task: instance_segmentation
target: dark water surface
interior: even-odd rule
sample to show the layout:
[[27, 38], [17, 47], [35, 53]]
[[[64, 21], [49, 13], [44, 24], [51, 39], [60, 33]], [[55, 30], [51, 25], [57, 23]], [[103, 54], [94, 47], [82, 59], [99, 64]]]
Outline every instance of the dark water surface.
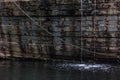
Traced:
[[115, 65], [111, 64], [89, 64], [87, 63], [85, 64], [65, 62], [24, 62], [4, 61], [0, 61], [0, 80], [120, 80], [120, 65], [118, 64]]

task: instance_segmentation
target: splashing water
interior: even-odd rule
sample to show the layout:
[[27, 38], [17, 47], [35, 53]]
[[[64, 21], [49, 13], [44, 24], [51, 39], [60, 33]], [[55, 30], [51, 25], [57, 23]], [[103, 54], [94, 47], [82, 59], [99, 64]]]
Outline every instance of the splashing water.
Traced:
[[67, 63], [65, 64], [60, 64], [56, 66], [62, 69], [64, 68], [68, 68], [80, 70], [100, 70], [107, 71], [112, 67], [110, 65], [104, 64], [70, 64], [72, 63], [68, 64]]

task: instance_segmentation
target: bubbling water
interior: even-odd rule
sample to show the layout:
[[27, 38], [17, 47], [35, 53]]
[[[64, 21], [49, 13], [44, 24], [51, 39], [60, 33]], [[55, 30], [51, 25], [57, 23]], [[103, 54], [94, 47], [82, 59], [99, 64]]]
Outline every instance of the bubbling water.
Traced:
[[67, 64], [58, 64], [57, 67], [62, 69], [67, 68], [75, 69], [80, 70], [99, 70], [108, 71], [111, 67], [111, 65], [105, 64], [75, 64], [69, 63], [71, 64], [67, 63], [69, 64], [65, 63]]

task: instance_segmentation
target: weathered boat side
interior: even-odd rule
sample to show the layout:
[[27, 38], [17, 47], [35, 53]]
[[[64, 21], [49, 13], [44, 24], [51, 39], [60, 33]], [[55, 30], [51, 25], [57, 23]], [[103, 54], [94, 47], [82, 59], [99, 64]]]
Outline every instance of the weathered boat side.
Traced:
[[[75, 60], [88, 59], [99, 60], [103, 59], [107, 60], [112, 60], [114, 59], [119, 60], [120, 58], [120, 35], [119, 37], [120, 31], [120, 9], [119, 11], [120, 5], [119, 7], [120, 1], [118, 0], [65, 0], [26, 0], [28, 1], [20, 0], [15, 2], [19, 5], [17, 6], [15, 5], [13, 1], [9, 0], [1, 0], [0, 3], [0, 52], [0, 56], [4, 58], [18, 57], [23, 58], [32, 58], [36, 59], [51, 58]], [[29, 17], [25, 15], [25, 13], [31, 17], [34, 21], [30, 20]], [[45, 30], [42, 29], [44, 28]]]

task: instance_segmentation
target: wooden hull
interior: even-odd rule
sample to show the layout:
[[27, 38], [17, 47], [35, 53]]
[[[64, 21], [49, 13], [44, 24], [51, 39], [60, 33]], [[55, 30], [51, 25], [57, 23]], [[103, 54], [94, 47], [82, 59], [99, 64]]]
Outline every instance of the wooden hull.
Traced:
[[[12, 57], [31, 58], [37, 59], [48, 58], [53, 58], [58, 56], [62, 56], [66, 59], [69, 57], [74, 59], [77, 57], [78, 59], [90, 57], [93, 59], [100, 59], [98, 58], [105, 59], [119, 59], [120, 55], [120, 24], [119, 5], [120, 1], [118, 0], [114, 0], [116, 1], [109, 0], [105, 3], [104, 0], [88, 0], [90, 1], [80, 0], [83, 1], [77, 0], [60, 1], [54, 0], [43, 0], [37, 1], [39, 0], [34, 1], [30, 0], [32, 1], [17, 1], [17, 4], [21, 7], [16, 6], [11, 0], [11, 2], [7, 1], [8, 2], [1, 1], [0, 4], [0, 11], [1, 9], [0, 18], [0, 56], [4, 58]], [[34, 21], [32, 21], [29, 17], [24, 14], [25, 11]]]

